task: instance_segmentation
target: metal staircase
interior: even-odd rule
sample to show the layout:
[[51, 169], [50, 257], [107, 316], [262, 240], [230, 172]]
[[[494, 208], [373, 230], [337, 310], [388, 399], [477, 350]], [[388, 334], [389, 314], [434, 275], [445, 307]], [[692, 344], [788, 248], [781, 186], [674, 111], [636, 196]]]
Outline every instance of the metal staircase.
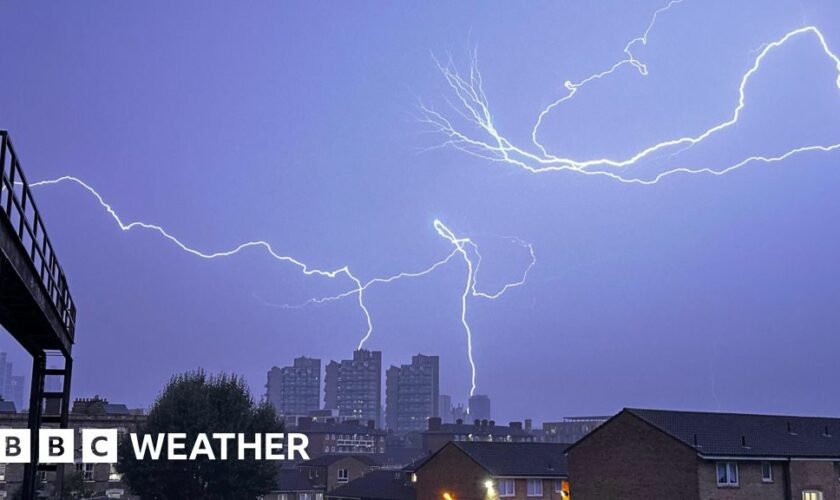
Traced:
[[[71, 348], [74, 340], [76, 309], [69, 290], [65, 275], [58, 261], [8, 133], [0, 130], [0, 325], [14, 337], [33, 357], [28, 427], [32, 432], [32, 450], [38, 450], [38, 429], [45, 425], [66, 428], [68, 423], [72, 366]], [[38, 462], [34, 452], [31, 462], [24, 468], [23, 499], [32, 499], [36, 496]], [[43, 467], [39, 470], [55, 470], [57, 491], [61, 490], [63, 471], [61, 467]], [[60, 391], [45, 391], [46, 385], [62, 387]], [[47, 377], [58, 379], [56, 384], [47, 384]]]

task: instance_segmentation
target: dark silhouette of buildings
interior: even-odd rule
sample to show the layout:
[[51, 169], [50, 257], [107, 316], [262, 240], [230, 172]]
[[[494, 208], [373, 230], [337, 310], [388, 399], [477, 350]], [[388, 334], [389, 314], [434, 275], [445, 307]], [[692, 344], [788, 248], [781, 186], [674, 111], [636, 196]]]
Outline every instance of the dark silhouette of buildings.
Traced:
[[439, 396], [438, 414], [437, 416], [441, 417], [442, 423], [454, 423], [452, 400], [451, 396], [443, 394]]
[[422, 431], [426, 429], [428, 419], [439, 415], [439, 356], [413, 355], [411, 365], [391, 366], [386, 373], [386, 428], [399, 432]]
[[428, 429], [422, 433], [422, 451], [432, 453], [438, 450], [450, 441], [460, 442], [464, 441], [469, 442], [479, 441], [494, 442], [509, 442], [513, 443], [528, 442], [536, 442], [536, 438], [523, 428], [522, 422], [510, 422], [508, 426], [498, 425], [493, 420], [478, 420], [468, 423], [458, 420], [452, 424], [443, 424], [438, 416], [428, 420]]
[[24, 402], [24, 392], [25, 380], [24, 376], [15, 375], [13, 371], [13, 364], [7, 358], [7, 353], [0, 351], [0, 395], [4, 400], [13, 402], [18, 410], [26, 406]]
[[304, 357], [295, 358], [293, 366], [274, 367], [268, 372], [266, 388], [266, 397], [269, 402], [274, 405], [278, 415], [305, 415], [312, 411], [318, 410], [320, 404], [321, 360]]
[[489, 396], [476, 394], [469, 398], [468, 409], [470, 419], [487, 420], [491, 420], [491, 404]]
[[325, 385], [325, 409], [338, 411], [338, 415], [344, 419], [349, 418], [361, 421], [374, 421], [378, 427], [381, 423], [381, 351], [355, 350], [352, 360], [332, 361], [326, 366]]

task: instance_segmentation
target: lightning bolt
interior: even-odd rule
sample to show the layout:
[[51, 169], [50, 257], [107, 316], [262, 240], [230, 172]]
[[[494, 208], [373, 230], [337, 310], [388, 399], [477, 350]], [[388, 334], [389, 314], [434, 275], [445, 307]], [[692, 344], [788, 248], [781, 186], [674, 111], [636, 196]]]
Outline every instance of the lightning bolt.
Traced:
[[746, 91], [751, 79], [760, 69], [768, 55], [791, 40], [807, 36], [814, 37], [825, 56], [832, 61], [837, 72], [835, 84], [840, 90], [840, 59], [829, 47], [821, 31], [816, 26], [807, 26], [789, 32], [775, 41], [762, 45], [752, 64], [742, 77], [738, 89], [738, 101], [730, 117], [697, 134], [669, 139], [647, 147], [626, 158], [599, 158], [583, 160], [568, 158], [550, 154], [537, 138], [545, 116], [570, 99], [587, 84], [612, 74], [623, 66], [633, 66], [643, 77], [648, 74], [647, 67], [635, 57], [632, 51], [638, 44], [645, 45], [658, 17], [683, 0], [673, 0], [654, 14], [644, 33], [628, 42], [622, 51], [625, 57], [604, 70], [575, 83], [567, 81], [564, 85], [568, 92], [540, 111], [530, 135], [537, 152], [516, 146], [497, 129], [484, 88], [477, 61], [477, 54], [473, 52], [468, 76], [461, 76], [451, 59], [445, 66], [435, 59], [435, 63], [457, 99], [448, 102], [457, 115], [481, 132], [480, 136], [471, 135], [458, 129], [448, 117], [420, 102], [421, 120], [448, 139], [437, 147], [453, 147], [469, 154], [493, 161], [505, 163], [534, 174], [562, 171], [570, 171], [587, 175], [605, 176], [624, 183], [649, 185], [675, 174], [702, 174], [723, 175], [751, 163], [771, 163], [781, 161], [798, 154], [808, 152], [829, 152], [840, 148], [840, 144], [814, 144], [797, 147], [777, 156], [755, 155], [731, 164], [715, 168], [676, 167], [665, 170], [649, 179], [625, 174], [621, 169], [632, 166], [655, 153], [676, 146], [687, 148], [694, 146], [738, 123], [745, 107]]
[[[364, 292], [373, 285], [390, 283], [401, 279], [422, 277], [431, 273], [448, 263], [458, 255], [462, 255], [468, 267], [466, 287], [462, 300], [461, 321], [467, 333], [468, 357], [471, 369], [471, 396], [476, 389], [476, 367], [472, 354], [472, 332], [467, 319], [467, 297], [471, 295], [488, 299], [497, 299], [509, 290], [525, 284], [528, 274], [536, 263], [535, 251], [531, 245], [517, 238], [508, 238], [517, 244], [528, 249], [531, 259], [520, 280], [505, 284], [498, 292], [487, 293], [477, 290], [476, 277], [481, 261], [478, 245], [468, 238], [458, 238], [439, 220], [434, 221], [435, 231], [457, 247], [444, 258], [419, 271], [403, 272], [385, 277], [374, 278], [364, 283], [345, 266], [335, 270], [323, 270], [314, 268], [295, 258], [278, 254], [268, 242], [260, 240], [243, 243], [229, 250], [216, 252], [207, 252], [191, 247], [170, 233], [161, 226], [139, 221], [125, 222], [99, 192], [89, 184], [77, 177], [70, 175], [31, 183], [30, 188], [54, 185], [65, 183], [73, 183], [92, 195], [124, 233], [134, 229], [142, 229], [154, 232], [173, 243], [184, 252], [205, 259], [214, 259], [234, 256], [249, 248], [261, 248], [272, 258], [278, 261], [292, 264], [299, 268], [304, 275], [312, 275], [333, 278], [343, 275], [354, 284], [353, 288], [336, 295], [310, 299], [299, 305], [279, 305], [284, 308], [300, 308], [314, 304], [321, 304], [355, 296], [359, 307], [363, 313], [367, 326], [366, 332], [359, 343], [357, 349], [362, 349], [373, 333], [373, 325], [370, 313], [364, 301]], [[475, 264], [465, 248], [470, 247], [477, 260]]]

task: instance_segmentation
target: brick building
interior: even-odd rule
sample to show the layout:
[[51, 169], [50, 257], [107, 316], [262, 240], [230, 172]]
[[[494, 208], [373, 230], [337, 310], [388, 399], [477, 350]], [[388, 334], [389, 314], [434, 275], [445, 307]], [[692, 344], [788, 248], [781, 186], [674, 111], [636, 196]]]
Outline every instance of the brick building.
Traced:
[[391, 366], [386, 373], [386, 425], [389, 430], [400, 432], [422, 431], [426, 429], [428, 418], [440, 416], [439, 411], [439, 357], [419, 354], [412, 357], [411, 365]]
[[375, 470], [334, 490], [327, 495], [327, 500], [413, 500], [417, 499], [414, 483], [411, 482], [410, 474], [404, 471], [384, 470]]
[[295, 358], [292, 366], [274, 367], [267, 373], [266, 398], [275, 408], [279, 415], [305, 415], [320, 408], [321, 364], [321, 360], [303, 357]]
[[428, 420], [428, 428], [422, 435], [422, 451], [432, 453], [438, 450], [451, 441], [460, 442], [485, 441], [490, 442], [534, 442], [535, 438], [528, 432], [523, 429], [522, 422], [512, 422], [507, 426], [497, 425], [494, 421], [476, 420], [469, 424], [459, 419], [453, 424], [443, 424], [440, 418], [436, 417]]
[[568, 449], [571, 492], [575, 500], [599, 500], [609, 498], [665, 498], [692, 500], [840, 500], [840, 419], [829, 418], [625, 409]]
[[335, 454], [327, 454], [305, 461], [300, 462], [295, 465], [281, 468], [278, 474], [276, 488], [268, 494], [263, 496], [264, 500], [314, 500], [318, 498], [323, 499], [325, 495], [336, 489], [362, 477], [378, 466], [377, 461], [365, 455]]
[[572, 443], [576, 442], [610, 418], [606, 416], [583, 416], [579, 417], [565, 417], [562, 421], [550, 422], [543, 422], [541, 431], [536, 431], [535, 433], [540, 441], [549, 442]]
[[[93, 398], [76, 400], [69, 416], [68, 427], [77, 430], [75, 441], [77, 448], [81, 446], [80, 429], [115, 428], [121, 433], [134, 432], [147, 418], [138, 410], [129, 410], [124, 404], [113, 404], [102, 398]], [[111, 464], [86, 464], [78, 460], [75, 465], [69, 464], [65, 467], [65, 475], [68, 471], [67, 467], [73, 467], [80, 473], [87, 487], [101, 498], [129, 499], [134, 497], [122, 481], [122, 477]], [[23, 484], [23, 464], [0, 464], [0, 498], [13, 498]], [[0, 427], [13, 428], [28, 428], [28, 413], [0, 413]], [[41, 495], [48, 497], [53, 493], [56, 471], [38, 471]], [[76, 456], [81, 457], [80, 449], [77, 449]]]
[[[479, 500], [503, 498], [520, 499], [540, 499], [565, 500], [570, 496], [565, 444], [547, 443], [469, 442], [451, 442], [417, 465], [413, 475], [418, 499]], [[601, 497], [601, 500], [610, 499], [615, 497]]]
[[356, 420], [349, 420], [342, 422], [329, 419], [325, 422], [318, 422], [309, 417], [300, 417], [297, 421], [297, 425], [288, 427], [287, 432], [301, 432], [306, 434], [309, 440], [308, 454], [313, 457], [324, 454], [359, 454], [366, 453], [373, 454], [385, 452], [386, 442], [386, 432], [375, 427], [375, 423], [371, 419], [365, 426]]

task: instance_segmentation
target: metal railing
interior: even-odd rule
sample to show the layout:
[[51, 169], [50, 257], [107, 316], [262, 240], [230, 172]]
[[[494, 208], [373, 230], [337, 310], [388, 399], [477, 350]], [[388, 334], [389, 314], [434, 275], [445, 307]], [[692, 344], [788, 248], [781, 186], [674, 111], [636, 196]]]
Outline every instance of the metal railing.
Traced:
[[32, 194], [31, 189], [25, 177], [7, 131], [0, 129], [0, 214], [4, 214], [15, 230], [23, 247], [27, 253], [35, 271], [39, 276], [45, 292], [54, 306], [71, 340], [74, 338], [76, 308], [70, 293], [64, 272], [59, 263]]

